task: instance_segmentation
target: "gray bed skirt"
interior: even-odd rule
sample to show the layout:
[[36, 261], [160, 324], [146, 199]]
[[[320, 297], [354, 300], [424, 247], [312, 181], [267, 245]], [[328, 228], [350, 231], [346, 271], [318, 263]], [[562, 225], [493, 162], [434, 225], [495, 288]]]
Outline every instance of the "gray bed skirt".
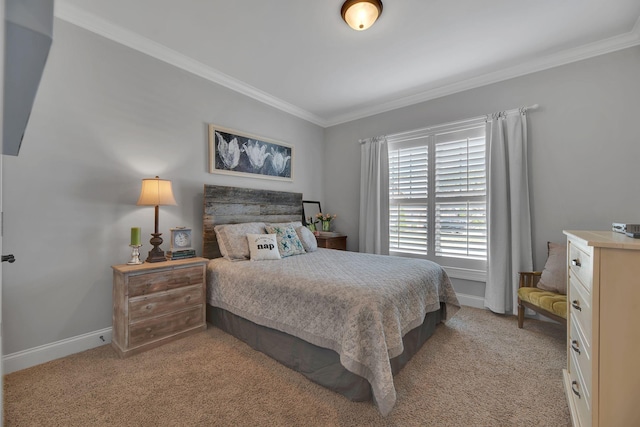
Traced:
[[[262, 326], [245, 319], [225, 310], [207, 305], [207, 321], [217, 327], [248, 344], [253, 348], [269, 356], [288, 367], [303, 374], [309, 379], [354, 401], [366, 401], [372, 399], [372, 393], [370, 384], [366, 379], [348, 371], [341, 365], [339, 356], [335, 351], [317, 346], [301, 339], [274, 329]], [[423, 324], [408, 332], [403, 338], [404, 352], [390, 360], [393, 375], [397, 374], [435, 331], [436, 325], [446, 318], [446, 307], [442, 302], [440, 310], [426, 314]]]

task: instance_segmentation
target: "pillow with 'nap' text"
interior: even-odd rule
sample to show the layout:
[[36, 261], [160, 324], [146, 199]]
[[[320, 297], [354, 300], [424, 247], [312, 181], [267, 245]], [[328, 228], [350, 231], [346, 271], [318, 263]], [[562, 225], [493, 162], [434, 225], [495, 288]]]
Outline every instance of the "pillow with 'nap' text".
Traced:
[[279, 252], [277, 239], [275, 234], [247, 234], [247, 240], [250, 251], [250, 258], [252, 261], [263, 260], [277, 260], [281, 259], [280, 252]]

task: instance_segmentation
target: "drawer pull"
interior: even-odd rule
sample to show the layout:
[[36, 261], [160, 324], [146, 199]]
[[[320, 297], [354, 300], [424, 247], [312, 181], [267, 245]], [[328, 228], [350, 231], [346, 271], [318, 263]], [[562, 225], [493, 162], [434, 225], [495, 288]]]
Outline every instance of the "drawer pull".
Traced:
[[577, 354], [581, 354], [581, 352], [578, 346], [578, 342], [576, 340], [572, 340], [571, 346], [572, 350], [574, 350]]
[[187, 297], [186, 295], [185, 302], [189, 302], [191, 298], [191, 295], [188, 295]]
[[152, 305], [150, 304], [146, 306], [146, 309], [149, 310], [152, 308]]
[[577, 310], [580, 311], [581, 311], [581, 306], [580, 308], [579, 301], [577, 300], [573, 300], [572, 303], [572, 307]]
[[572, 265], [579, 267], [581, 267], [581, 261], [580, 263], [579, 259], [574, 259], [571, 261]]
[[577, 386], [577, 381], [572, 381], [572, 383], [571, 388], [574, 394], [580, 398], [581, 398], [580, 393], [573, 387], [576, 386]]

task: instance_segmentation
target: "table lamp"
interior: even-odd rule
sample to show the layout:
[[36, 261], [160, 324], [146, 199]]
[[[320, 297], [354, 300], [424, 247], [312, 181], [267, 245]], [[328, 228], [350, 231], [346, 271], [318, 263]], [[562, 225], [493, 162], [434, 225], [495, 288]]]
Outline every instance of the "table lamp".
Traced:
[[142, 206], [155, 206], [155, 227], [150, 242], [153, 247], [149, 252], [146, 262], [156, 262], [167, 261], [164, 252], [160, 247], [163, 242], [161, 235], [158, 231], [159, 215], [159, 205], [177, 205], [172, 190], [171, 180], [162, 180], [157, 176], [154, 178], [143, 179], [140, 195], [137, 205]]

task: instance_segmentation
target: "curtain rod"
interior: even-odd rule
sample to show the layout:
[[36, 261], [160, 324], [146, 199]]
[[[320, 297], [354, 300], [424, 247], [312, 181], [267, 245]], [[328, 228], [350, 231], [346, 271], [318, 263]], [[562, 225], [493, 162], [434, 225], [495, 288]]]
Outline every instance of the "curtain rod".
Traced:
[[[473, 118], [456, 121], [438, 125], [417, 129], [409, 131], [400, 132], [388, 135], [380, 135], [382, 136], [391, 137], [395, 138], [404, 135], [413, 133], [429, 131], [436, 128], [445, 127], [455, 125], [460, 125], [469, 122], [474, 122], [483, 120], [485, 121], [494, 114], [511, 114], [529, 110], [534, 110], [539, 108], [539, 104], [535, 104], [525, 107], [521, 107], [508, 110], [504, 110], [496, 113], [482, 115]], [[358, 143], [361, 145], [371, 138], [359, 139]]]
[[511, 114], [525, 111], [530, 110], [534, 110], [538, 108], [540, 104], [533, 104], [533, 105], [526, 107], [521, 107], [508, 110], [506, 110], [494, 113], [492, 114], [497, 114], [501, 113], [506, 114]]
[[365, 143], [370, 140], [374, 139], [383, 138], [381, 137], [385, 137], [388, 135], [379, 135], [379, 136], [368, 138], [359, 139], [359, 144], [361, 145]]

